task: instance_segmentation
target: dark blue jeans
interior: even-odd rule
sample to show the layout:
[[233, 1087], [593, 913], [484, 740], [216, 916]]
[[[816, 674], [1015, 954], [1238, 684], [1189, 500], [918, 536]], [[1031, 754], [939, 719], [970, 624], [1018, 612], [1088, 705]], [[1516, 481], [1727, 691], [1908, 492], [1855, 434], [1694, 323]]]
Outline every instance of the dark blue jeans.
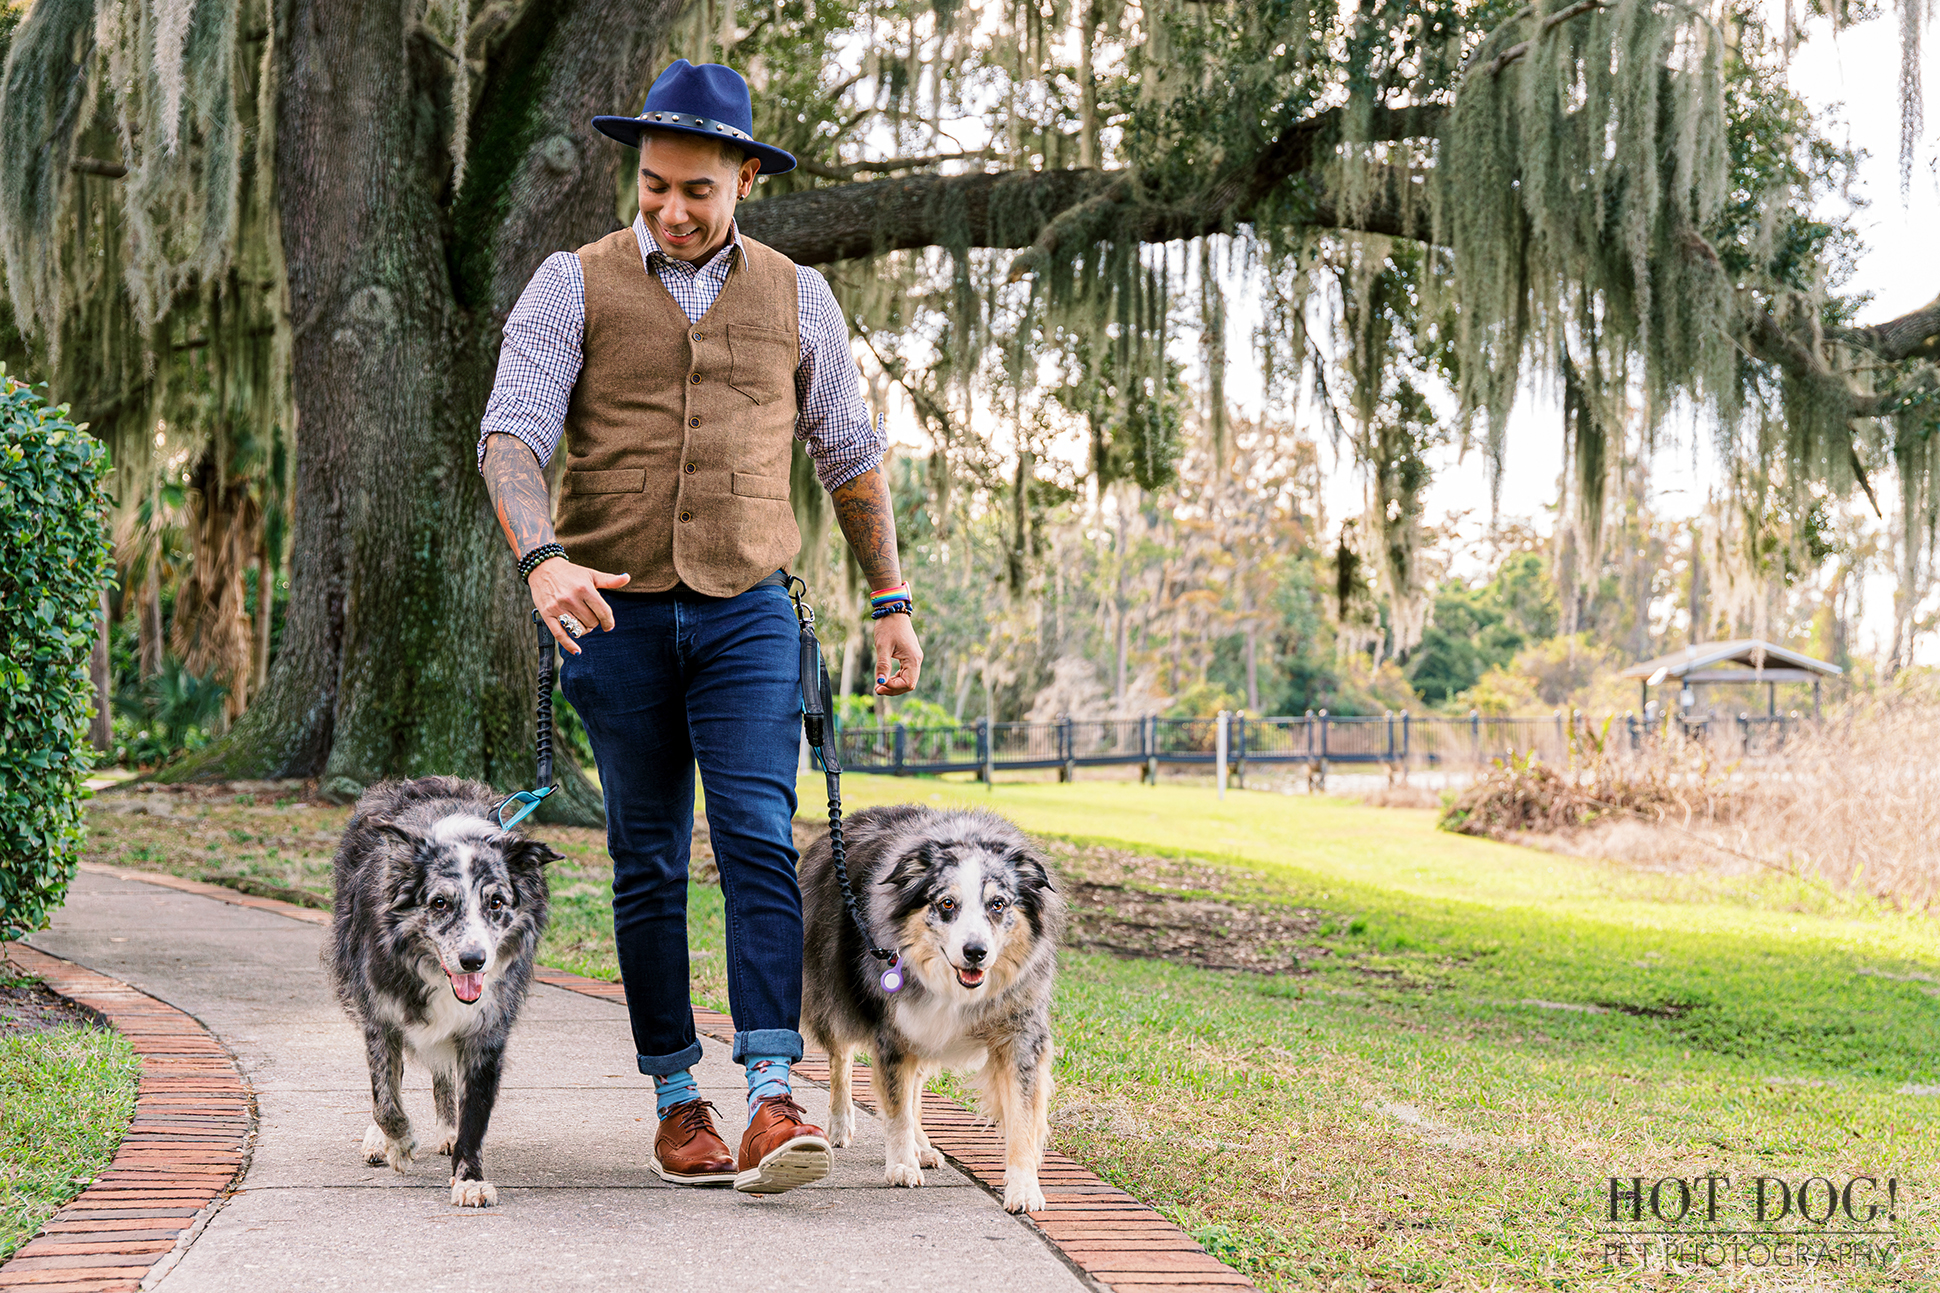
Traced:
[[724, 894], [728, 983], [735, 1028], [734, 1061], [753, 1055], [801, 1057], [802, 916], [792, 832], [801, 727], [797, 628], [785, 590], [768, 585], [722, 600], [683, 590], [654, 594], [606, 593], [616, 628], [580, 637], [581, 655], [564, 657], [560, 686], [589, 731], [608, 814], [616, 943], [641, 1073], [663, 1077], [693, 1065], [702, 1055], [691, 1017], [686, 907], [696, 765], [702, 778], [708, 827]]

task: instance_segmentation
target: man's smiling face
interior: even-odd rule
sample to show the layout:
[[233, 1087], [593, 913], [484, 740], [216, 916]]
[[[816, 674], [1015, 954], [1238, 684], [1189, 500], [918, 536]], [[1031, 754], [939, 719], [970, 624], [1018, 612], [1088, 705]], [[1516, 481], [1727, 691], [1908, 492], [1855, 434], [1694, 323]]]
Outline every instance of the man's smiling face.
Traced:
[[650, 233], [668, 255], [688, 262], [703, 262], [727, 242], [737, 199], [747, 196], [760, 165], [753, 157], [737, 163], [724, 156], [720, 142], [699, 136], [649, 131], [640, 140], [639, 206]]

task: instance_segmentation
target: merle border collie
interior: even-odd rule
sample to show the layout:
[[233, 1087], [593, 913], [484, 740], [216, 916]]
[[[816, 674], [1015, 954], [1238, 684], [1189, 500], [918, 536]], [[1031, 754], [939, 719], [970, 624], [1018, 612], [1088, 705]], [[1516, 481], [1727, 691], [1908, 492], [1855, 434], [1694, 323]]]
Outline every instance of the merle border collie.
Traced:
[[492, 812], [500, 797], [480, 783], [446, 776], [374, 785], [360, 798], [335, 856], [334, 922], [324, 956], [337, 996], [364, 1036], [373, 1092], [373, 1118], [361, 1150], [366, 1162], [403, 1171], [419, 1148], [399, 1095], [406, 1053], [431, 1071], [436, 1117], [435, 1152], [452, 1156], [451, 1203], [479, 1208], [496, 1203], [496, 1189], [485, 1179], [480, 1148], [496, 1100], [507, 1038], [529, 986], [534, 955], [549, 914], [545, 864], [561, 856], [546, 845], [499, 827]]
[[893, 1186], [921, 1186], [923, 1168], [942, 1164], [921, 1128], [921, 1095], [927, 1078], [943, 1067], [974, 1073], [984, 1110], [1000, 1126], [1007, 1147], [1003, 1205], [1012, 1212], [1043, 1209], [1044, 1197], [1038, 1182], [1053, 1087], [1050, 1003], [1067, 908], [1045, 860], [1013, 823], [988, 812], [939, 810], [909, 805], [863, 810], [844, 822], [847, 866], [858, 903], [878, 945], [898, 950], [905, 982], [892, 994], [881, 985], [882, 965], [869, 954], [844, 906], [826, 837], [809, 847], [799, 867], [805, 930], [803, 1032], [831, 1056], [831, 1145], [850, 1145], [855, 1127], [850, 1070], [858, 1048], [870, 1052], [876, 1099], [886, 1118], [886, 1182]]

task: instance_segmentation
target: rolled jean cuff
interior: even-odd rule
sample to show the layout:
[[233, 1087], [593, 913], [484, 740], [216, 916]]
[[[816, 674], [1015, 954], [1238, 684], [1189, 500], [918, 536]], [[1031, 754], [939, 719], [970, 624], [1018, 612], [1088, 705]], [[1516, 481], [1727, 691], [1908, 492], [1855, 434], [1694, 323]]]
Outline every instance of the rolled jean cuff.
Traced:
[[668, 1077], [690, 1068], [702, 1058], [702, 1047], [697, 1039], [684, 1049], [667, 1056], [637, 1055], [638, 1067], [641, 1074], [654, 1077]]
[[760, 1029], [737, 1032], [732, 1045], [731, 1060], [736, 1063], [745, 1063], [749, 1055], [786, 1058], [792, 1062], [802, 1059], [804, 1051], [803, 1039], [798, 1031], [790, 1029]]

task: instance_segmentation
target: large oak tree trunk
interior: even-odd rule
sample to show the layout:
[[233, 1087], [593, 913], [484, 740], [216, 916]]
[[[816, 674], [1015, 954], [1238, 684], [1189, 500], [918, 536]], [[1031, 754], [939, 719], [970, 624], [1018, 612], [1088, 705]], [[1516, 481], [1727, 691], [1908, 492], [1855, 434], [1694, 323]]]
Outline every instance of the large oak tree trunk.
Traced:
[[[494, 43], [469, 132], [469, 172], [454, 201], [449, 191], [449, 70], [402, 0], [282, 0], [278, 28], [277, 178], [294, 339], [293, 392], [298, 415], [291, 600], [281, 648], [265, 690], [227, 739], [184, 767], [177, 776], [317, 776], [325, 793], [348, 798], [383, 776], [470, 775], [504, 788], [532, 784], [536, 646], [528, 599], [513, 570], [475, 465], [475, 444], [505, 315], [543, 256], [593, 240], [614, 228], [615, 169], [627, 153], [589, 131], [588, 118], [638, 99], [677, 0], [601, 0], [535, 5]], [[600, 822], [599, 795], [567, 758], [560, 761], [564, 792], [547, 802], [553, 821]]]

